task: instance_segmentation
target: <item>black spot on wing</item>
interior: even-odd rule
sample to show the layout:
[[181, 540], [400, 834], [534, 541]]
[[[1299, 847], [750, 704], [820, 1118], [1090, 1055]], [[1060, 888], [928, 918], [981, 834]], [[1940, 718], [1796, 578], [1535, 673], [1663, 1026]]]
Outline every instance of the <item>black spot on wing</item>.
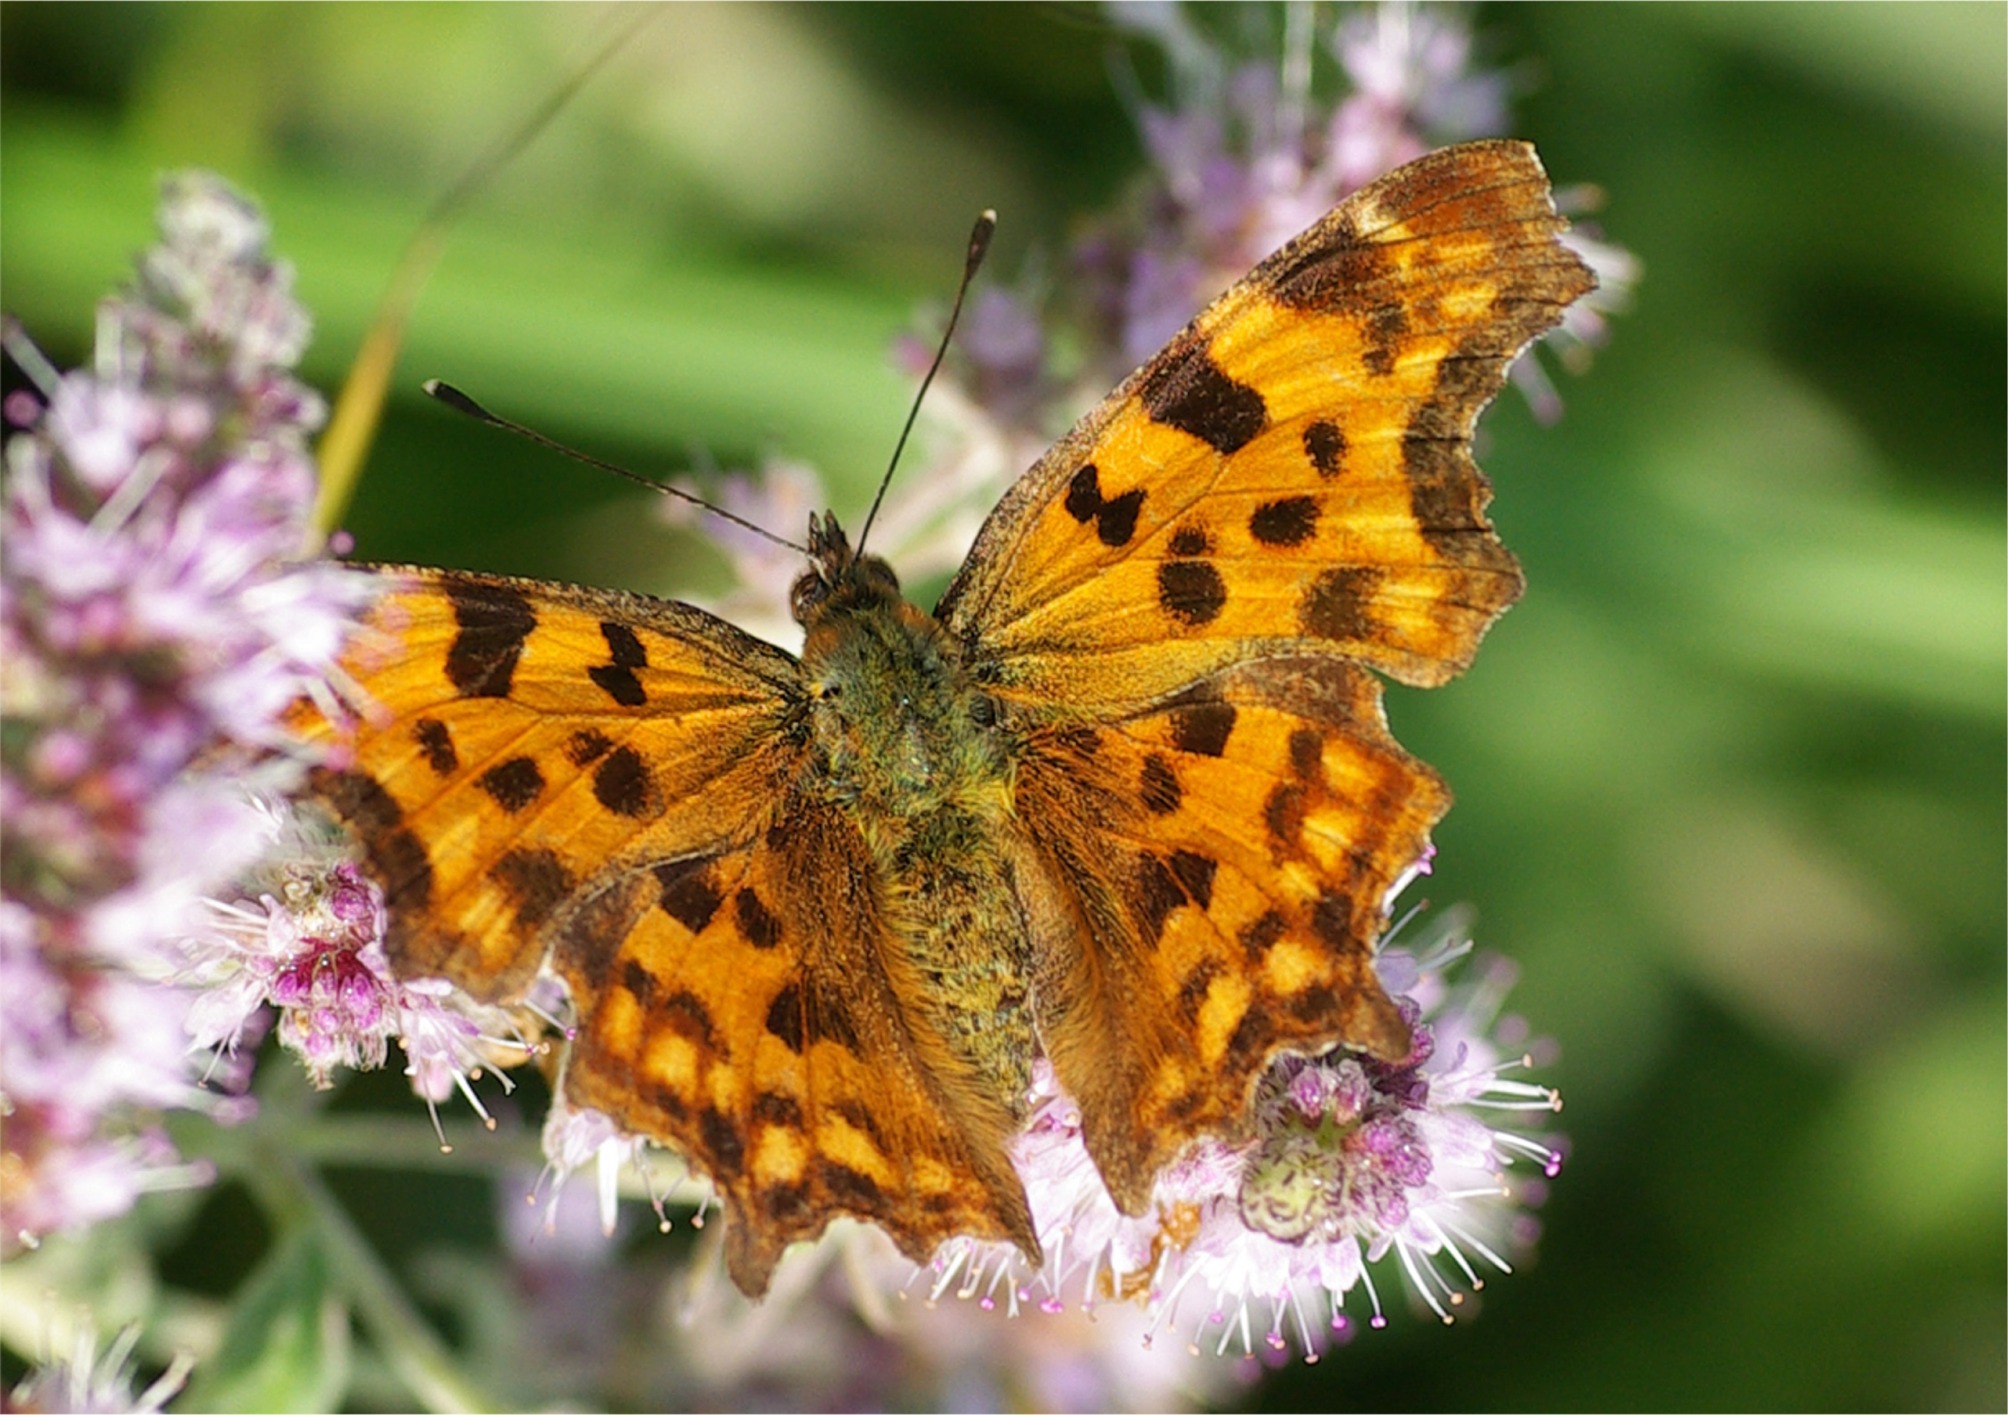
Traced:
[[1063, 503], [1067, 512], [1084, 525], [1098, 515], [1102, 500], [1097, 466], [1087, 462], [1077, 469], [1070, 481], [1068, 493]]
[[1177, 776], [1163, 758], [1154, 753], [1145, 757], [1141, 772], [1140, 788], [1144, 805], [1155, 814], [1168, 814], [1177, 810], [1182, 799], [1182, 790]]
[[634, 670], [645, 667], [647, 662], [644, 648], [631, 629], [617, 622], [604, 621], [600, 627], [609, 649], [610, 663], [589, 668], [588, 677], [621, 706], [638, 707], [646, 703], [646, 694]]
[[715, 1109], [707, 1109], [698, 1115], [699, 1131], [704, 1152], [700, 1157], [711, 1172], [711, 1176], [720, 1183], [729, 1183], [738, 1179], [744, 1170], [744, 1145], [737, 1128], [730, 1119]]
[[1375, 626], [1366, 606], [1381, 581], [1381, 572], [1375, 568], [1354, 566], [1329, 569], [1320, 574], [1305, 590], [1299, 606], [1300, 622], [1306, 634], [1333, 641], [1357, 641], [1370, 638]]
[[1239, 937], [1250, 962], [1259, 962], [1272, 946], [1281, 939], [1286, 930], [1286, 921], [1280, 913], [1271, 908], [1242, 929]]
[[1305, 428], [1302, 438], [1306, 454], [1321, 477], [1328, 479], [1336, 477], [1343, 471], [1346, 452], [1346, 441], [1342, 430], [1332, 422], [1321, 420], [1313, 422]]
[[790, 981], [775, 996], [765, 1016], [765, 1029], [799, 1055], [816, 1041], [829, 1041], [855, 1051], [857, 1040], [854, 1025], [840, 998], [828, 988], [805, 991], [801, 985]]
[[620, 973], [620, 985], [636, 998], [641, 1008], [646, 1011], [652, 1007], [661, 985], [657, 976], [633, 957], [623, 961]]
[[601, 758], [593, 772], [593, 790], [596, 800], [608, 810], [631, 819], [645, 818], [661, 813], [660, 796], [643, 759], [632, 747], [620, 746]]
[[767, 949], [777, 945], [781, 937], [781, 924], [749, 885], [741, 889], [734, 895], [734, 908], [737, 924], [748, 941], [756, 948]]
[[[809, 1040], [828, 1040], [854, 1052], [859, 1045], [856, 1027], [843, 997], [828, 986], [811, 994], [806, 1019]], [[860, 1125], [876, 1135], [876, 1126]]]
[[1137, 487], [1110, 499], [1104, 499], [1100, 486], [1098, 468], [1089, 462], [1078, 469], [1071, 480], [1064, 504], [1070, 515], [1085, 525], [1092, 520], [1102, 543], [1113, 548], [1127, 545], [1134, 535], [1140, 509], [1145, 497], [1144, 489]]
[[511, 902], [518, 924], [526, 928], [535, 928], [547, 920], [575, 889], [575, 881], [558, 856], [547, 848], [523, 847], [505, 853], [495, 862], [490, 875]]
[[1186, 896], [1175, 876], [1163, 861], [1154, 855], [1146, 853], [1140, 856], [1138, 864], [1136, 906], [1145, 941], [1154, 947], [1160, 942], [1166, 920], [1171, 912], [1186, 902]]
[[1264, 805], [1264, 822], [1271, 837], [1277, 844], [1293, 848], [1300, 838], [1307, 807], [1306, 795], [1303, 787], [1285, 782], [1272, 789]]
[[1201, 526], [1187, 525], [1178, 528], [1169, 542], [1168, 550], [1171, 555], [1181, 557], [1195, 557], [1209, 554], [1212, 548], [1210, 538]]
[[612, 746], [611, 740], [601, 732], [591, 729], [583, 729], [573, 733], [567, 740], [564, 749], [567, 758], [574, 766], [583, 767], [603, 756]]
[[1159, 563], [1157, 574], [1159, 604], [1170, 617], [1189, 627], [1201, 627], [1217, 618], [1224, 607], [1227, 596], [1226, 586], [1217, 569], [1208, 561], [1196, 560], [1170, 560]]
[[527, 757], [516, 757], [494, 766], [477, 778], [477, 786], [507, 813], [516, 814], [532, 803], [544, 789], [545, 781], [541, 771], [533, 760]]
[[1147, 376], [1138, 393], [1145, 411], [1153, 420], [1195, 436], [1223, 454], [1233, 454], [1261, 433], [1267, 422], [1267, 407], [1258, 391], [1233, 379], [1214, 362], [1206, 345], [1194, 345], [1176, 353], [1168, 350]]
[[[843, 1099], [835, 1102], [832, 1108], [845, 1122], [868, 1137], [881, 1153], [891, 1154], [885, 1135], [875, 1116], [867, 1106], [855, 1100]], [[854, 1037], [848, 1044], [855, 1045]]]
[[445, 675], [463, 697], [507, 697], [525, 641], [537, 624], [536, 613], [525, 595], [507, 586], [477, 581], [446, 579], [444, 586], [459, 628], [445, 660]]
[[791, 1051], [800, 1056], [807, 1048], [807, 1041], [802, 992], [797, 984], [789, 983], [776, 993], [767, 1011], [764, 1023], [766, 1031], [781, 1041]]
[[1269, 1050], [1276, 1038], [1276, 1024], [1264, 1007], [1250, 1007], [1243, 1015], [1226, 1044], [1226, 1056], [1239, 1066], [1251, 1065], [1256, 1058]]
[[1170, 857], [1168, 865], [1172, 873], [1193, 903], [1204, 909], [1210, 905], [1212, 882], [1218, 865], [1214, 859], [1191, 851], [1177, 850]]
[[653, 871], [659, 886], [658, 907], [694, 934], [701, 933], [711, 920], [722, 902], [722, 896], [712, 881], [709, 861], [704, 859], [678, 861], [656, 866]]
[[1238, 711], [1230, 702], [1206, 702], [1175, 708], [1168, 714], [1172, 744], [1182, 751], [1212, 757], [1220, 757], [1224, 752], [1235, 725]]
[[659, 1008], [655, 1009], [655, 1019], [665, 1028], [698, 1043], [707, 1050], [722, 1054], [727, 1047], [707, 1006], [694, 994], [686, 990], [679, 990], [663, 997]]
[[833, 1161], [823, 1160], [816, 1168], [816, 1174], [833, 1198], [849, 1211], [874, 1214], [887, 1211], [887, 1198], [875, 1181], [861, 1172]]
[[1250, 517], [1249, 530], [1254, 539], [1264, 545], [1276, 547], [1291, 547], [1303, 544], [1315, 535], [1320, 513], [1317, 501], [1308, 495], [1264, 502]]
[[625, 625], [615, 621], [603, 621], [600, 627], [609, 649], [611, 666], [629, 668], [645, 668], [647, 661], [645, 649], [633, 631]]
[[1345, 950], [1355, 943], [1353, 928], [1353, 902], [1350, 896], [1340, 891], [1328, 889], [1322, 893], [1312, 909], [1311, 920], [1312, 931], [1319, 939], [1336, 950]]
[[1139, 511], [1145, 495], [1143, 488], [1133, 488], [1117, 497], [1104, 503], [1096, 518], [1098, 538], [1107, 546], [1118, 547], [1126, 545], [1134, 535]]
[[414, 736], [429, 768], [439, 777], [448, 777], [458, 770], [458, 757], [450, 732], [445, 723], [436, 719], [424, 718], [414, 724]]
[[1195, 1021], [1204, 1003], [1212, 982], [1226, 970], [1216, 958], [1202, 958], [1185, 977], [1181, 984], [1177, 999], [1179, 1010], [1188, 1023]]

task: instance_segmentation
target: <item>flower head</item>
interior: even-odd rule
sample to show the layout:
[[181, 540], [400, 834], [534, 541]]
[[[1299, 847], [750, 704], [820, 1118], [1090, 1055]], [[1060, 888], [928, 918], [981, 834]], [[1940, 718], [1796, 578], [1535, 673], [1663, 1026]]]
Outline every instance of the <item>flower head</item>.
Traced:
[[126, 1327], [100, 1355], [98, 1350], [99, 1332], [91, 1322], [78, 1322], [69, 1352], [45, 1356], [6, 1396], [6, 1409], [27, 1412], [89, 1412], [93, 1415], [156, 1415], [180, 1392], [195, 1361], [183, 1353], [145, 1390], [135, 1393], [132, 1356], [141, 1332], [137, 1325]]
[[[254, 207], [212, 177], [184, 175], [165, 184], [158, 242], [142, 256], [133, 287], [102, 305], [94, 367], [44, 379], [40, 400], [12, 398], [3, 504], [7, 554], [0, 576], [0, 702], [9, 729], [0, 746], [0, 848], [5, 972], [0, 1080], [10, 1120], [0, 1150], [0, 1225], [10, 1243], [121, 1211], [141, 1188], [173, 1178], [170, 1150], [146, 1117], [155, 1108], [200, 1103], [181, 1025], [193, 998], [162, 983], [179, 966], [174, 942], [271, 840], [254, 797], [290, 786], [302, 772], [279, 722], [288, 703], [321, 686], [369, 582], [331, 562], [301, 558], [315, 478], [307, 445], [322, 405], [290, 372], [308, 333], [286, 266], [265, 256], [266, 225]], [[38, 359], [11, 330], [8, 342], [31, 367]]]
[[401, 979], [392, 970], [384, 944], [385, 912], [380, 890], [351, 862], [332, 838], [304, 822], [275, 813], [273, 829], [285, 841], [271, 850], [275, 863], [262, 871], [270, 887], [256, 899], [212, 905], [210, 923], [180, 939], [177, 980], [193, 992], [188, 1031], [198, 1049], [234, 1050], [250, 1030], [262, 1031], [265, 1007], [277, 1009], [279, 1044], [300, 1057], [315, 1087], [329, 1087], [338, 1068], [366, 1070], [383, 1066], [393, 1042], [403, 1051], [414, 1091], [431, 1103], [458, 1091], [486, 1118], [470, 1082], [485, 1067], [518, 1064], [536, 1050], [524, 1033], [542, 1031], [536, 1023], [526, 1026], [508, 1009], [483, 1006], [440, 979]]
[[1442, 941], [1418, 954], [1390, 947], [1379, 956], [1382, 976], [1412, 1027], [1411, 1052], [1393, 1063], [1341, 1048], [1317, 1057], [1281, 1056], [1259, 1081], [1244, 1135], [1194, 1144], [1159, 1177], [1148, 1214], [1123, 1216], [1103, 1187], [1082, 1140], [1079, 1113], [1040, 1065], [1033, 1120], [1014, 1154], [1049, 1261], [1037, 1274], [1026, 1273], [1015, 1249], [954, 1241], [935, 1257], [932, 1290], [1013, 1311], [1135, 1303], [1148, 1314], [1147, 1331], [1189, 1329], [1188, 1345], [1253, 1354], [1298, 1346], [1309, 1360], [1356, 1327], [1352, 1293], [1363, 1293], [1368, 1325], [1385, 1323], [1372, 1269], [1391, 1254], [1418, 1301], [1446, 1321], [1483, 1282], [1478, 1263], [1508, 1272], [1524, 1208], [1541, 1197], [1540, 1182], [1516, 1182], [1516, 1164], [1553, 1177], [1560, 1153], [1542, 1140], [1490, 1123], [1498, 1109], [1539, 1114], [1559, 1107], [1554, 1092], [1510, 1077], [1528, 1058], [1504, 1058], [1492, 1029], [1508, 978], [1496, 965], [1481, 966], [1477, 983], [1453, 991], [1441, 975], [1465, 950]]

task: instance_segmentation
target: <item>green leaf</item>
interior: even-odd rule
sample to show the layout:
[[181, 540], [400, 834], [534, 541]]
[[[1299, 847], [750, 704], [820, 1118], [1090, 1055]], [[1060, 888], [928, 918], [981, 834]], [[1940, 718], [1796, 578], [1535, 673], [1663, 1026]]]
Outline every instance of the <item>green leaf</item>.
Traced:
[[232, 1304], [232, 1319], [217, 1354], [200, 1366], [180, 1406], [191, 1410], [263, 1412], [327, 1410], [338, 1406], [347, 1384], [349, 1334], [347, 1313], [330, 1291], [328, 1259], [310, 1229], [300, 1226], [286, 1236], [239, 1290]]

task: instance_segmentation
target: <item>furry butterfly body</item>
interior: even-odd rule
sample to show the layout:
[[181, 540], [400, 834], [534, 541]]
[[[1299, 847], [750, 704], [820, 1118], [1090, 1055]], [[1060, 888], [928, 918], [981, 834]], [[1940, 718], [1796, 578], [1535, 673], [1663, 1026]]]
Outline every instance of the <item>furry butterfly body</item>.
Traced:
[[1387, 734], [1375, 670], [1411, 684], [1438, 684], [1461, 669], [1521, 581], [1491, 529], [1469, 435], [1514, 357], [1594, 281], [1565, 245], [1538, 161], [1523, 143], [1446, 148], [1362, 190], [1236, 285], [1080, 423], [1006, 494], [932, 616], [906, 602], [884, 561], [855, 554], [833, 520], [812, 520], [809, 569], [795, 585], [800, 660], [689, 606], [596, 590], [444, 571], [398, 569], [347, 666], [376, 705], [353, 724], [300, 712], [307, 736], [349, 741], [347, 761], [320, 774], [320, 793], [356, 830], [391, 909], [390, 952], [402, 972], [446, 977], [484, 999], [517, 997], [544, 966], [568, 982], [578, 1023], [564, 1077], [569, 1100], [682, 1150], [721, 1191], [732, 1277], [757, 1295], [785, 1247], [843, 1213], [878, 1223], [916, 1260], [953, 1235], [1007, 1240], [1036, 1258], [1040, 1242], [1008, 1153], [1038, 1054], [1080, 1106], [1088, 1149], [1119, 1207], [1142, 1212], [1159, 1169], [1196, 1135], [1232, 1131], [1274, 1055], [1346, 1045], [1397, 1058], [1409, 1037], [1371, 968], [1389, 890], [1418, 864], [1449, 793]]

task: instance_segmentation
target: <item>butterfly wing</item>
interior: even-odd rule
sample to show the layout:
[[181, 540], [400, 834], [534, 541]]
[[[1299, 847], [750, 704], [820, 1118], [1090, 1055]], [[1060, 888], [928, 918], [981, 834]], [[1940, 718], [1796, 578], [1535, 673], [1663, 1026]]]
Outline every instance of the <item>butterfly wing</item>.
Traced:
[[354, 724], [333, 722], [303, 704], [293, 723], [304, 738], [335, 742], [339, 765], [317, 772], [316, 790], [359, 835], [389, 910], [387, 949], [402, 975], [444, 977], [483, 1001], [519, 998], [602, 881], [746, 837], [801, 758], [789, 728], [802, 694], [793, 657], [688, 606], [606, 591], [436, 570], [396, 569], [343, 664], [370, 703]]
[[1491, 492], [1470, 454], [1476, 416], [1502, 386], [1510, 361], [1595, 282], [1587, 267], [1562, 244], [1546, 177], [1529, 144], [1499, 141], [1441, 149], [1360, 190], [1235, 285], [1050, 451], [999, 503], [936, 612], [1003, 696], [1096, 709], [1154, 701], [1234, 661], [1280, 652], [1330, 654], [1371, 665], [1409, 684], [1439, 684], [1467, 665], [1485, 629], [1520, 593], [1520, 572], [1483, 515]]
[[878, 1222], [918, 1261], [955, 1233], [1006, 1240], [1038, 1252], [1025, 1202], [998, 1139], [972, 1145], [939, 1087], [940, 1061], [908, 1027], [898, 997], [915, 985], [877, 916], [864, 847], [853, 824], [817, 797], [807, 774], [805, 691], [793, 657], [691, 607], [631, 595], [443, 571], [399, 570], [344, 665], [374, 705], [351, 725], [302, 706], [294, 726], [348, 756], [317, 775], [318, 792], [356, 830], [389, 906], [388, 952], [402, 976], [442, 976], [487, 1001], [519, 998], [546, 961], [569, 983], [578, 1024], [564, 1076], [568, 1097], [683, 1152], [716, 1183], [728, 1213], [727, 1264], [741, 1289], [758, 1296], [784, 1248], [843, 1213]]
[[635, 884], [638, 907], [616, 911], [629, 924], [563, 961], [576, 995], [588, 996], [568, 1066], [567, 1091], [577, 1103], [604, 1111], [629, 1132], [669, 1137], [703, 1163], [727, 1205], [727, 1268], [743, 1291], [758, 1297], [787, 1243], [816, 1236], [839, 1213], [876, 1222], [918, 1263], [956, 1234], [1010, 1241], [1037, 1253], [1028, 1208], [998, 1136], [974, 1144], [937, 1088], [942, 1069], [927, 1036], [910, 1031], [900, 998], [918, 987], [879, 923], [861, 838], [841, 812], [800, 791], [787, 795], [760, 838], [737, 848], [664, 862]]
[[1051, 974], [1043, 980], [1041, 1030], [1060, 1080], [1082, 1107], [1090, 1147], [1119, 1204], [1137, 1211], [1158, 1165], [1191, 1136], [1231, 1124], [1245, 1107], [1253, 1077], [1276, 1052], [1350, 1043], [1397, 1058], [1409, 1036], [1370, 966], [1390, 886], [1417, 866], [1449, 797], [1439, 780], [1386, 736], [1374, 668], [1409, 684], [1436, 685], [1467, 666], [1485, 629], [1520, 593], [1520, 572], [1484, 517], [1490, 490], [1470, 454], [1473, 426], [1515, 357], [1595, 281], [1564, 244], [1544, 172], [1527, 144], [1489, 141], [1435, 152], [1363, 189], [1229, 290], [1029, 471], [992, 514], [937, 612], [1025, 742], [1015, 791]]
[[1042, 957], [1039, 1024], [1054, 1069], [1082, 1111], [1084, 1139], [1114, 1197], [1127, 1212], [1141, 1212], [1159, 1170], [1192, 1135], [1231, 1128], [1243, 1112], [1253, 1082], [1279, 1048], [1317, 1053], [1339, 1039], [1394, 1058], [1408, 1049], [1407, 1027], [1374, 978], [1370, 944], [1382, 927], [1382, 899], [1425, 850], [1428, 830], [1449, 803], [1442, 782], [1387, 735], [1377, 680], [1352, 664], [1302, 657], [1240, 664], [1156, 706], [1091, 726], [1078, 723], [1033, 732], [1019, 768], [1017, 806], [1027, 828], [1035, 923]]

